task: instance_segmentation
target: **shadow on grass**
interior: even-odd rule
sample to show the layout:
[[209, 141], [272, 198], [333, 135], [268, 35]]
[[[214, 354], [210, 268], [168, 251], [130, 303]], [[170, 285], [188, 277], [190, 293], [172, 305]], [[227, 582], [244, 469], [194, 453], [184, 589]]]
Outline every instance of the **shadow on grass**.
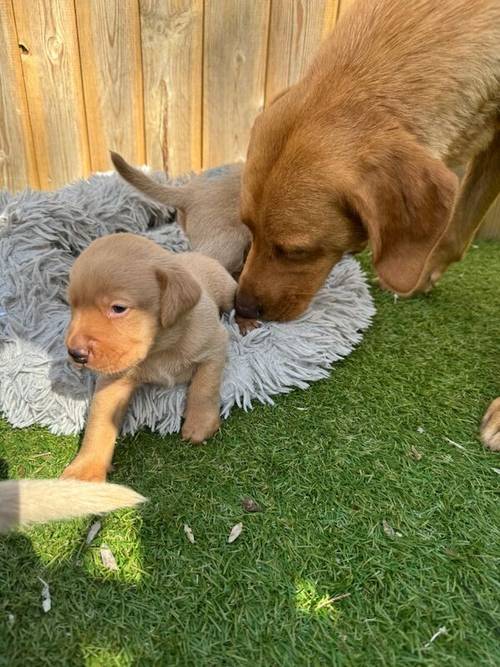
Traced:
[[[268, 658], [276, 651], [275, 660], [284, 659], [283, 648], [273, 649], [276, 637], [301, 636], [306, 645], [310, 636], [330, 637], [339, 615], [328, 594], [314, 583], [294, 576], [298, 564], [276, 557], [287, 544], [280, 544], [274, 558], [268, 556], [273, 550], [270, 544], [255, 545], [244, 533], [262, 521], [263, 514], [245, 515], [243, 536], [234, 544], [227, 545], [227, 534], [214, 535], [207, 525], [207, 535], [202, 535], [199, 524], [195, 545], [189, 544], [181, 528], [187, 521], [185, 503], [174, 503], [169, 507], [155, 499], [160, 492], [154, 475], [147, 482], [152, 499], [141, 511], [125, 510], [101, 519], [103, 528], [90, 546], [84, 542], [93, 519], [35, 528], [29, 533], [14, 533], [0, 539], [0, 626], [6, 626], [6, 633], [0, 632], [0, 654], [9, 666], [36, 664], [70, 665], [189, 664], [245, 664], [240, 645], [236, 647], [233, 638], [240, 632], [247, 632], [259, 653], [258, 641], [265, 632]], [[127, 447], [118, 447], [116, 459], [119, 481], [135, 477], [129, 463], [138, 456], [131, 438]], [[100, 546], [107, 540], [120, 567], [117, 572], [106, 571], [100, 560]], [[281, 618], [273, 629], [264, 617], [255, 622], [254, 613], [272, 609], [279, 604]], [[141, 449], [144, 469], [154, 470], [157, 450], [155, 446]], [[41, 604], [42, 580], [49, 584], [53, 609], [44, 614]], [[227, 620], [227, 627], [220, 627], [221, 616]], [[290, 665], [295, 648], [290, 644]]]

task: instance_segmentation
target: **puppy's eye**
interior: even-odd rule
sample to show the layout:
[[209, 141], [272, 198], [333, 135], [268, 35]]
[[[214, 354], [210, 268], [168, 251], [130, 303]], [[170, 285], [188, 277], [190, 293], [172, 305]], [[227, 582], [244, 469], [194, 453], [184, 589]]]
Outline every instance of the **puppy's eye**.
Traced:
[[129, 307], [126, 306], [121, 304], [112, 304], [108, 312], [109, 316], [113, 318], [114, 317], [119, 317], [124, 315], [129, 311]]

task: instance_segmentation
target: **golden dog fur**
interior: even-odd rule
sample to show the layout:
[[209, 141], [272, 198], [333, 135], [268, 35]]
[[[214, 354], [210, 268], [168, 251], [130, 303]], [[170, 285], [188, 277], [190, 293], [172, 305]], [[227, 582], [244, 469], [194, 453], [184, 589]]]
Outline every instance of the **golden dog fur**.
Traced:
[[8, 480], [0, 482], [0, 534], [14, 528], [35, 523], [74, 518], [115, 510], [124, 507], [131, 507], [145, 501], [143, 497], [127, 487], [114, 484], [98, 484], [73, 480]]
[[[416, 0], [358, 0], [338, 23], [331, 37], [325, 42], [305, 77], [282, 93], [255, 121], [250, 140], [241, 196], [242, 219], [252, 231], [253, 241], [240, 281], [236, 309], [243, 315], [287, 320], [302, 313], [330, 270], [345, 252], [356, 252], [370, 240], [374, 264], [382, 285], [404, 296], [429, 287], [449, 264], [462, 256], [483, 216], [500, 188], [499, 117], [500, 89], [500, 2], [496, 0]], [[460, 193], [452, 167], [471, 162]]]
[[119, 427], [134, 390], [144, 382], [171, 386], [190, 381], [182, 437], [195, 442], [202, 442], [216, 432], [219, 426], [220, 384], [226, 358], [227, 334], [220, 321], [219, 310], [231, 310], [237, 284], [218, 262], [198, 253], [182, 253], [177, 255], [142, 237], [131, 234], [115, 234], [95, 240], [78, 258], [71, 270], [69, 292], [72, 315], [66, 339], [69, 352], [77, 363], [82, 363], [99, 374], [82, 446], [76, 458], [64, 471], [63, 477], [92, 481], [103, 481], [109, 468]]
[[[241, 216], [254, 236], [241, 278], [236, 300], [237, 313], [243, 317], [288, 320], [302, 313], [336, 262], [347, 252], [356, 252], [370, 241], [373, 261], [382, 286], [405, 296], [430, 289], [450, 264], [462, 258], [484, 216], [500, 190], [500, 0], [357, 0], [339, 21], [330, 38], [323, 45], [305, 77], [285, 91], [256, 119], [251, 135], [241, 192]], [[484, 443], [500, 451], [500, 398], [487, 411], [481, 430]], [[466, 165], [467, 169], [460, 187], [452, 169]]]

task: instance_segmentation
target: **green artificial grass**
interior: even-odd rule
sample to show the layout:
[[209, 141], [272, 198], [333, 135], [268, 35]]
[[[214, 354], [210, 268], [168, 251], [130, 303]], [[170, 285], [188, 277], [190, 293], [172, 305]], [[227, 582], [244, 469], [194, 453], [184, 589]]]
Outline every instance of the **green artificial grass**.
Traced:
[[[360, 347], [334, 370], [329, 379], [277, 399], [274, 407], [258, 406], [248, 414], [235, 410], [219, 435], [202, 448], [183, 444], [177, 436], [162, 438], [146, 433], [120, 441], [112, 480], [128, 484], [151, 499], [140, 511], [120, 511], [103, 519], [103, 528], [90, 547], [84, 545], [90, 520], [48, 525], [0, 538], [0, 665], [102, 665], [286, 666], [291, 665], [398, 665], [500, 665], [500, 512], [499, 507], [500, 455], [484, 450], [477, 437], [478, 424], [489, 401], [499, 393], [500, 245], [484, 243], [451, 269], [432, 295], [403, 302], [373, 287], [378, 312]], [[76, 452], [78, 438], [53, 436], [38, 428], [16, 430], [0, 421], [1, 452], [4, 477], [48, 477], [57, 475]], [[113, 551], [120, 570], [111, 573], [102, 567], [98, 549], [104, 541]], [[50, 584], [53, 608], [43, 614], [39, 576]], [[261, 503], [263, 512], [248, 515], [240, 505], [246, 495]], [[231, 527], [242, 520], [243, 532], [234, 544], [226, 544]], [[188, 523], [197, 541], [191, 545], [182, 529]], [[428, 643], [443, 626], [447, 630]]]

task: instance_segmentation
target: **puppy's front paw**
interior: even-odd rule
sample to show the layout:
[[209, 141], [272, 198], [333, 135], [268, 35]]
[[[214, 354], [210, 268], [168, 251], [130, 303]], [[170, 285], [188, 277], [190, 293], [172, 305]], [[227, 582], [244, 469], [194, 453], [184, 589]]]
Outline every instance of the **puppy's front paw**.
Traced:
[[492, 402], [484, 416], [481, 425], [481, 438], [484, 444], [492, 450], [496, 451], [500, 451], [500, 397]]
[[101, 482], [105, 482], [107, 473], [106, 467], [91, 461], [83, 459], [79, 460], [77, 456], [74, 461], [67, 466], [60, 477], [60, 479], [74, 479], [82, 481]]
[[187, 414], [181, 431], [183, 441], [184, 440], [188, 440], [194, 443], [202, 443], [213, 435], [218, 431], [220, 424], [219, 413], [206, 412], [208, 413]]

